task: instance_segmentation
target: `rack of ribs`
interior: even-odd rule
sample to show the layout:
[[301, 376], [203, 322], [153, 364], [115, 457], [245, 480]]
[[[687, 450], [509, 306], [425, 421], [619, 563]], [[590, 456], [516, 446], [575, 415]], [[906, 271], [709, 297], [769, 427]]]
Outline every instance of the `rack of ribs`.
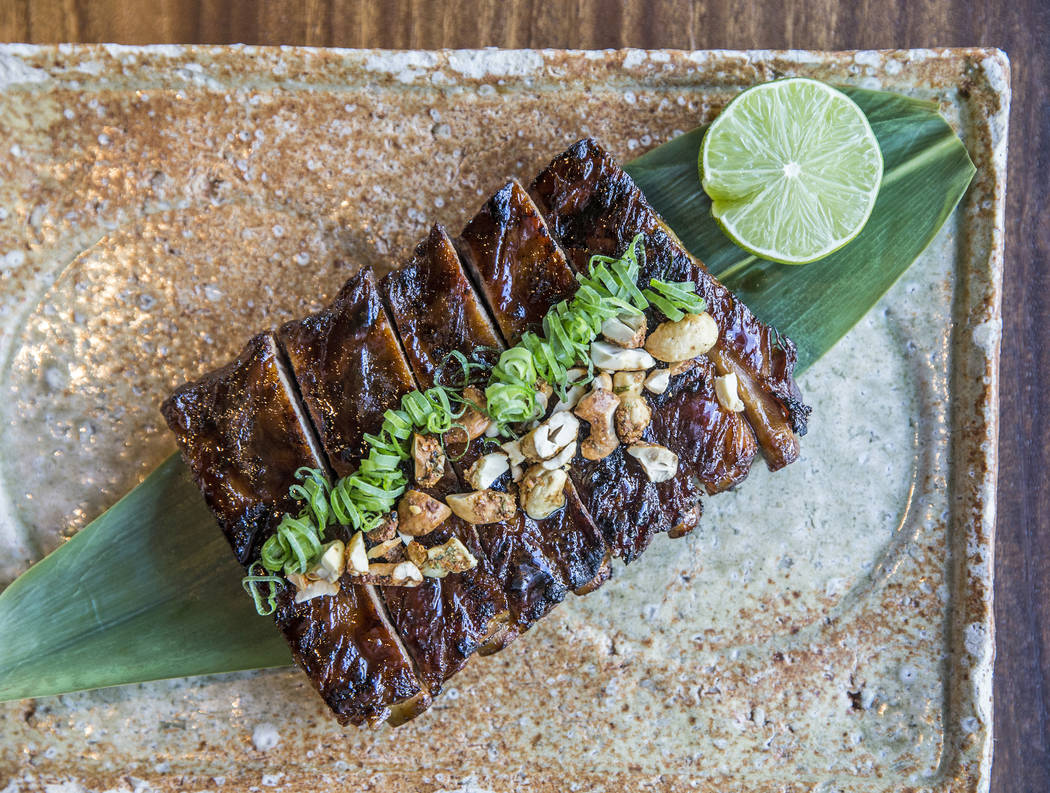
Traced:
[[[300, 466], [319, 469], [332, 479], [350, 474], [367, 451], [364, 435], [378, 432], [386, 411], [397, 407], [404, 393], [440, 384], [454, 352], [470, 359], [479, 349], [500, 350], [516, 344], [559, 301], [571, 299], [592, 255], [621, 256], [639, 233], [645, 244], [638, 285], [642, 289], [654, 278], [694, 282], [719, 330], [718, 342], [703, 356], [676, 368], [664, 392], [645, 395], [653, 416], [638, 438], [678, 454], [678, 471], [665, 481], [654, 482], [622, 445], [598, 460], [577, 454], [570, 462], [564, 507], [540, 520], [519, 509], [512, 517], [474, 524], [453, 515], [427, 535], [408, 538], [424, 551], [457, 539], [475, 559], [476, 567], [405, 587], [341, 574], [337, 594], [301, 599], [290, 586], [278, 592], [275, 619], [297, 661], [342, 723], [400, 724], [422, 713], [471, 656], [499, 652], [572, 593], [594, 592], [610, 575], [611, 559], [636, 560], [659, 532], [678, 537], [695, 527], [701, 515], [701, 498], [741, 483], [759, 450], [774, 471], [795, 460], [809, 412], [793, 379], [794, 345], [758, 320], [685, 249], [630, 178], [593, 139], [572, 146], [537, 177], [528, 190], [513, 179], [491, 197], [455, 240], [436, 225], [405, 264], [378, 283], [367, 268], [353, 275], [327, 309], [253, 338], [236, 361], [176, 390], [162, 408], [186, 461], [239, 561], [250, 571], [283, 515], [297, 508], [287, 490]], [[436, 501], [466, 490], [471, 468], [486, 452], [486, 437], [462, 429], [462, 457], [444, 458], [426, 481], [409, 487]], [[715, 378], [733, 373], [738, 377], [742, 413], [724, 407], [715, 392]], [[368, 533], [374, 551], [391, 546], [394, 560], [404, 553], [391, 523]], [[489, 485], [497, 493], [517, 490], [508, 471]], [[650, 332], [661, 320], [652, 308], [644, 319]], [[350, 531], [337, 525], [337, 538], [349, 543]]]

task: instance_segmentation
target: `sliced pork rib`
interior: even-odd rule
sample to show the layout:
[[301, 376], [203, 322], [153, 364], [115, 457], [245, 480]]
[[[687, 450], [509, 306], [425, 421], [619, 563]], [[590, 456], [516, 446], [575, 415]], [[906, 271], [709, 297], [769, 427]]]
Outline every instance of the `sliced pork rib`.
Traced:
[[[257, 559], [260, 545], [273, 533], [283, 514], [299, 509], [287, 492], [299, 467], [326, 468], [282, 363], [274, 335], [266, 332], [253, 338], [239, 357], [227, 365], [177, 389], [161, 409], [208, 504], [241, 563], [248, 569]], [[338, 595], [294, 603], [294, 589], [285, 587], [278, 597], [276, 620], [296, 659], [341, 721], [358, 724], [408, 716], [426, 707], [427, 700], [397, 634], [391, 629], [374, 590], [342, 577]]]
[[720, 331], [719, 341], [708, 355], [720, 375], [737, 373], [745, 412], [771, 469], [778, 469], [797, 459], [799, 449], [796, 435], [804, 435], [809, 411], [793, 378], [795, 346], [774, 329], [761, 323], [750, 310], [716, 279], [686, 249], [651, 206], [632, 179], [597, 142], [589, 138], [577, 142], [548, 166], [535, 180], [530, 190], [553, 232], [578, 269], [583, 268], [593, 254], [620, 255], [639, 232], [645, 236], [645, 265], [638, 283], [647, 285], [651, 278], [695, 283]]
[[[384, 308], [371, 270], [365, 269], [351, 278], [329, 308], [302, 320], [285, 324], [278, 335], [288, 354], [307, 409], [321, 432], [322, 447], [340, 476], [354, 471], [359, 461], [363, 434], [379, 432], [385, 410], [399, 407], [401, 396], [417, 387]], [[473, 570], [439, 579], [428, 578], [418, 587], [378, 586], [379, 592], [389, 609], [391, 618], [431, 693], [438, 693], [443, 681], [460, 669], [475, 650], [490, 636], [507, 610], [503, 589], [472, 526], [452, 516], [436, 531], [417, 539], [428, 548], [455, 536], [479, 561]], [[442, 499], [459, 486], [450, 468], [443, 479], [429, 489], [414, 482], [411, 487]]]
[[[460, 368], [447, 357], [455, 350], [470, 358], [479, 347], [498, 348], [502, 344], [463, 269], [448, 234], [436, 225], [409, 262], [383, 279], [381, 286], [405, 349], [421, 387], [433, 387], [443, 369], [451, 380], [459, 376]], [[476, 526], [486, 553], [504, 584], [516, 632], [523, 631], [564, 598], [566, 590], [584, 587], [596, 578], [606, 556], [604, 539], [581, 506], [574, 490], [567, 490], [567, 507], [544, 521], [536, 521], [521, 512], [511, 521]], [[461, 459], [453, 463], [461, 476], [490, 446], [480, 437], [472, 441]], [[505, 489], [511, 484], [507, 473], [493, 484], [494, 488]]]
[[[457, 245], [508, 344], [515, 344], [526, 330], [536, 329], [549, 309], [560, 300], [571, 299], [578, 285], [569, 264], [553, 239], [535, 204], [517, 181], [511, 181], [493, 196], [463, 230]], [[678, 475], [665, 482], [652, 483], [640, 465], [622, 445], [602, 460], [590, 460], [578, 455], [572, 462], [569, 475], [587, 511], [602, 530], [612, 553], [628, 562], [639, 556], [657, 532], [684, 532], [694, 526], [699, 516], [701, 491], [694, 474], [682, 466]], [[659, 444], [651, 425], [641, 440]]]
[[366, 269], [351, 277], [328, 308], [302, 319], [287, 323], [278, 330], [278, 339], [289, 360], [305, 405], [336, 474], [341, 477], [354, 471], [367, 450], [362, 435], [379, 430], [385, 411], [399, 407], [401, 395], [414, 388], [411, 373], [399, 348], [375, 286], [373, 273]]
[[[327, 309], [253, 338], [236, 361], [176, 390], [161, 408], [204, 496], [241, 563], [250, 570], [283, 516], [300, 508], [288, 494], [298, 468], [306, 466], [342, 477], [355, 471], [368, 450], [364, 435], [379, 432], [385, 412], [416, 386], [459, 385], [453, 351], [471, 358], [483, 346], [498, 351], [538, 326], [552, 306], [575, 295], [577, 278], [594, 254], [621, 255], [640, 232], [646, 255], [638, 286], [655, 279], [695, 282], [720, 330], [719, 342], [705, 357], [676, 365], [663, 394], [645, 394], [653, 415], [640, 440], [665, 446], [679, 456], [678, 472], [667, 482], [654, 483], [622, 444], [602, 460], [573, 459], [565, 506], [544, 520], [533, 520], [521, 509], [512, 520], [473, 526], [453, 516], [416, 541], [427, 548], [458, 539], [477, 560], [477, 567], [412, 587], [372, 586], [343, 573], [337, 593], [295, 603], [296, 587], [286, 585], [277, 597], [276, 621], [299, 663], [342, 723], [402, 723], [425, 710], [441, 687], [473, 654], [494, 652], [548, 613], [569, 591], [590, 592], [608, 578], [611, 555], [630, 563], [658, 532], [685, 533], [699, 519], [701, 495], [729, 488], [744, 478], [759, 447], [774, 470], [795, 460], [809, 412], [793, 379], [794, 345], [758, 320], [684, 249], [631, 180], [595, 141], [576, 143], [538, 176], [529, 193], [514, 180], [490, 199], [455, 242], [437, 225], [405, 266], [385, 278], [379, 290], [369, 269], [351, 278]], [[493, 447], [475, 436], [461, 459], [447, 463], [431, 486], [409, 485], [440, 500], [466, 489], [467, 468]], [[734, 413], [721, 404], [713, 390], [716, 376], [736, 373], [746, 412]], [[335, 526], [326, 537], [349, 541], [351, 530]], [[491, 487], [516, 492], [506, 472]], [[650, 332], [662, 318], [651, 310], [647, 317]], [[391, 554], [416, 552], [392, 542]]]

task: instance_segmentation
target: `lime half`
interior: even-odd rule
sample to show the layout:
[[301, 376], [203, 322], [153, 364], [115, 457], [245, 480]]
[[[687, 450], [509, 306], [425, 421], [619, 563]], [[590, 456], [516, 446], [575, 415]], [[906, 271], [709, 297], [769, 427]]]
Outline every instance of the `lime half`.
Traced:
[[732, 241], [759, 257], [789, 264], [801, 264], [818, 260], [853, 240], [867, 222], [875, 202], [883, 172], [883, 162], [878, 143], [862, 110], [848, 96], [824, 83], [806, 78], [791, 78], [758, 85], [739, 94], [712, 123], [702, 141], [699, 163], [702, 185], [712, 200], [712, 213]]

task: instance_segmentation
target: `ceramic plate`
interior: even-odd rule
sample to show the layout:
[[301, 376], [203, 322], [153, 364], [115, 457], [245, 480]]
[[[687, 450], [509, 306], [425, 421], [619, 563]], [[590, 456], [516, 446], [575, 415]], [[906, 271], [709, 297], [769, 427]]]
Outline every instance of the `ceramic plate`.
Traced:
[[498, 51], [399, 52], [190, 47], [1, 47], [0, 56], [0, 584], [6, 583], [125, 493], [175, 448], [156, 408], [173, 386], [231, 358], [251, 333], [319, 308], [358, 264], [386, 271], [404, 259], [432, 221], [458, 230], [508, 174], [528, 179], [571, 141], [594, 134], [625, 161], [714, 116], [736, 91], [788, 73], [935, 99], [962, 136], [979, 171], [969, 193], [927, 252], [853, 331], [800, 379], [814, 413], [799, 462], [774, 477], [757, 468], [738, 491], [708, 499], [702, 527], [683, 540], [658, 539], [644, 557], [590, 597], [572, 598], [506, 652], [470, 663], [425, 716], [398, 730], [341, 729], [298, 671], [284, 669], [153, 683], [0, 705], [0, 790], [145, 790], [608, 791], [975, 791], [987, 788], [991, 744], [992, 574], [1008, 62], [994, 49], [864, 52]]

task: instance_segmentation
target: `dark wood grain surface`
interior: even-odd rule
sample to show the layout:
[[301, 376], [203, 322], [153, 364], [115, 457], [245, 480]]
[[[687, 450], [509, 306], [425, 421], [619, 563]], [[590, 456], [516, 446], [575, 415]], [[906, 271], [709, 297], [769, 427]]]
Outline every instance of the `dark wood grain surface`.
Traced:
[[836, 49], [982, 45], [1002, 47], [1012, 59], [1013, 82], [1007, 224], [996, 582], [997, 653], [995, 692], [995, 760], [992, 784], [993, 793], [1044, 793], [1050, 790], [1050, 488], [1050, 396], [1050, 333], [1044, 324], [1050, 307], [1050, 219], [1046, 197], [1050, 185], [1050, 0], [984, 3], [961, 0], [787, 0], [767, 3], [736, 0], [600, 2], [596, 0], [500, 0], [337, 2], [330, 0], [209, 2], [205, 0], [0, 0], [0, 42], [244, 43], [358, 47], [415, 48], [501, 46], [505, 47], [788, 48]]

